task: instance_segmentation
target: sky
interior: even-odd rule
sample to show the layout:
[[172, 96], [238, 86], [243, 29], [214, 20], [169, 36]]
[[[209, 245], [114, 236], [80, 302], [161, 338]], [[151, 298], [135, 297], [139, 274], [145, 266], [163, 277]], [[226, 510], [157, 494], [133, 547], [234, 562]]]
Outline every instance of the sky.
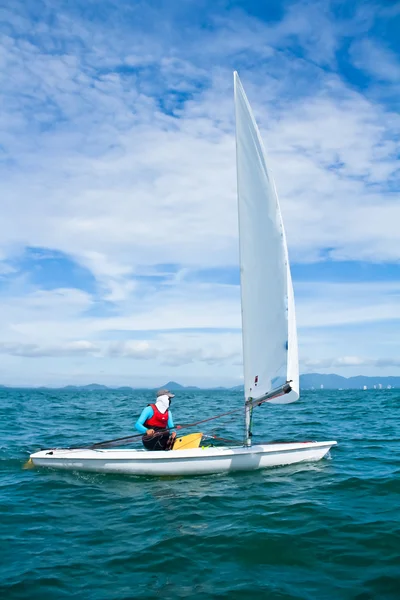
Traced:
[[110, 385], [158, 386], [169, 380], [198, 386], [237, 385], [243, 382], [239, 276], [233, 93], [233, 70], [238, 71], [257, 120], [278, 191], [287, 237], [295, 291], [301, 372], [337, 373], [343, 375], [400, 375], [400, 209], [399, 184], [400, 2], [271, 1], [173, 0], [138, 2], [131, 0], [18, 0], [0, 3], [0, 355], [0, 384], [57, 386], [95, 382]]

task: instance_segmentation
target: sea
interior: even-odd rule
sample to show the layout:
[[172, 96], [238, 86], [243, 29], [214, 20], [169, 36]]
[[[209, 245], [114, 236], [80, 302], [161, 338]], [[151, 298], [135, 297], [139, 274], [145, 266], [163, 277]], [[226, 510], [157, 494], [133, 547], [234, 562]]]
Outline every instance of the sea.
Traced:
[[[264, 405], [255, 410], [254, 441], [299, 440], [337, 440], [338, 444], [323, 461], [251, 472], [191, 477], [161, 477], [153, 478], [22, 468], [30, 453], [42, 447], [62, 447], [89, 443], [132, 434], [134, 423], [142, 408], [154, 399], [151, 391], [67, 391], [63, 390], [0, 390], [0, 599], [5, 600], [63, 600], [199, 599], [250, 600], [387, 600], [400, 598], [400, 390], [304, 391], [299, 401], [290, 405]], [[189, 423], [238, 408], [238, 412], [203, 425], [202, 430], [210, 436], [241, 438], [243, 433], [242, 393], [223, 391], [181, 391], [177, 392], [171, 408], [176, 423]]]

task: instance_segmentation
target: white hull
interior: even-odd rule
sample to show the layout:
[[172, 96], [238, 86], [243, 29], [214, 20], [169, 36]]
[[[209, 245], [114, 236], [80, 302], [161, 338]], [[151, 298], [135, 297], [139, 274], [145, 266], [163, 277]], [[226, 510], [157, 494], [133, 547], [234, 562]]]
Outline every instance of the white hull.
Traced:
[[208, 474], [237, 471], [247, 471], [292, 464], [307, 461], [318, 461], [326, 455], [332, 446], [336, 445], [335, 440], [326, 442], [282, 443], [256, 445], [249, 448], [243, 447], [194, 449], [183, 451], [158, 451], [110, 449], [96, 450], [87, 450], [83, 449], [71, 450], [56, 449], [51, 451], [44, 450], [31, 455], [32, 462], [37, 466], [61, 469], [150, 476], [175, 475], [191, 475]]

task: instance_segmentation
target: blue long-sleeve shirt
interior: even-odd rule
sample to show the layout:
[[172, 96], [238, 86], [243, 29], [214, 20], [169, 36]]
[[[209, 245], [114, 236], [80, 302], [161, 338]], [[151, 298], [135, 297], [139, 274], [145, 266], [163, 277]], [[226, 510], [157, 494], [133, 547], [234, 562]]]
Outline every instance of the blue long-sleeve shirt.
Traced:
[[[145, 422], [153, 416], [154, 412], [151, 406], [148, 406], [144, 408], [135, 425], [136, 430], [142, 434], [146, 433], [147, 429], [144, 425]], [[168, 416], [168, 429], [173, 429], [174, 427], [173, 419], [170, 410]]]

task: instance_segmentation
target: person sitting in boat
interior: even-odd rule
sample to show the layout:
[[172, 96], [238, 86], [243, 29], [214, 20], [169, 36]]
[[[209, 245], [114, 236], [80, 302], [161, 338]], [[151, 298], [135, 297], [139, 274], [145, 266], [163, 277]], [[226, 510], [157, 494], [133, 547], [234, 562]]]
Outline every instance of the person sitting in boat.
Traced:
[[172, 448], [174, 441], [176, 437], [176, 433], [171, 431], [174, 427], [172, 415], [169, 409], [171, 402], [174, 395], [167, 390], [162, 389], [157, 392], [157, 398], [156, 402], [145, 407], [135, 425], [136, 430], [143, 434], [142, 441], [145, 448], [152, 451], [165, 450]]

